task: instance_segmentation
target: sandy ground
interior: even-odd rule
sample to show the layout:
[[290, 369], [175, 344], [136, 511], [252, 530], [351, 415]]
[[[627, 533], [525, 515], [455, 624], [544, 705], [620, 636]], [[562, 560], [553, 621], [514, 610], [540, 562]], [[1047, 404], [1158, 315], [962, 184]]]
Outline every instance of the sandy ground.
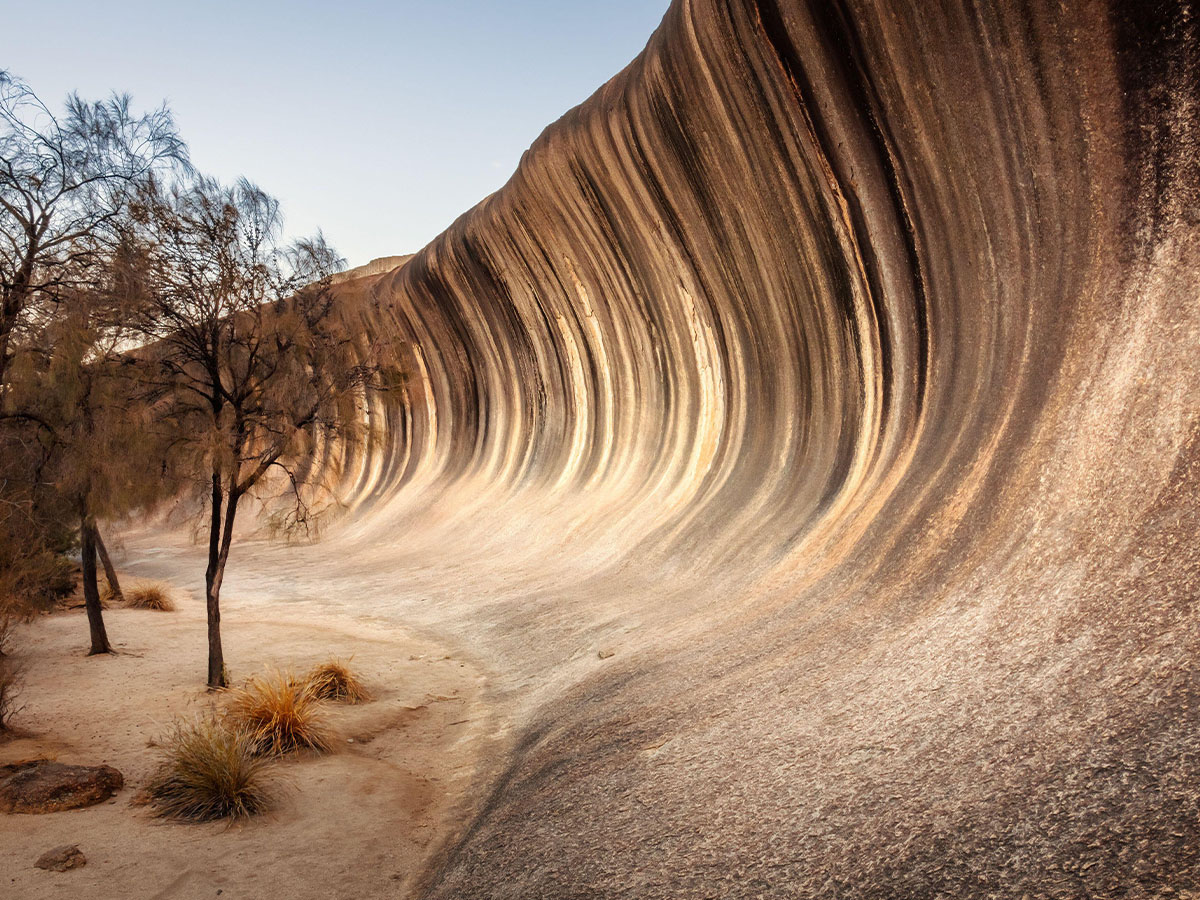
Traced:
[[[22, 733], [0, 745], [0, 764], [44, 756], [69, 763], [114, 765], [125, 775], [126, 787], [111, 801], [88, 809], [44, 815], [0, 815], [0, 897], [22, 900], [38, 898], [337, 898], [403, 897], [411, 893], [431, 855], [461, 826], [500, 754], [501, 732], [486, 701], [486, 679], [478, 666], [392, 624], [369, 623], [332, 612], [285, 610], [266, 602], [224, 617], [225, 648], [235, 683], [270, 666], [301, 670], [330, 656], [348, 658], [373, 692], [374, 701], [357, 707], [329, 705], [328, 718], [338, 736], [339, 750], [330, 756], [287, 759], [276, 767], [282, 783], [277, 808], [265, 817], [234, 826], [178, 824], [157, 819], [134, 798], [157, 762], [152, 743], [176, 717], [193, 715], [219, 700], [202, 689], [205, 655], [203, 605], [194, 592], [175, 587], [178, 611], [169, 613], [113, 608], [105, 616], [116, 655], [87, 658], [87, 627], [82, 609], [43, 617], [18, 632], [14, 650], [25, 667], [24, 710], [14, 723]], [[32, 864], [46, 849], [77, 842], [89, 861], [85, 867], [59, 874], [39, 870]]]

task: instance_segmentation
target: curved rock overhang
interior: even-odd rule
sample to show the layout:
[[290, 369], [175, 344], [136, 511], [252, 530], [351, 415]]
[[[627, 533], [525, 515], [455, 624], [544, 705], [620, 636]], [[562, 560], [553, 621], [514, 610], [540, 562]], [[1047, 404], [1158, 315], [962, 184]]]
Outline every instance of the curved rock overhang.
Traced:
[[430, 897], [1156, 896], [1200, 887], [1197, 481], [1200, 408], [1200, 37], [1191, 3], [676, 0], [641, 57], [536, 141], [510, 181], [401, 268], [369, 283], [368, 327], [402, 341], [408, 378], [403, 401], [371, 409], [378, 440], [347, 464], [359, 544], [403, 544], [509, 587], [479, 604], [461, 630], [512, 676], [506, 689], [522, 708], [519, 740], [507, 772], [429, 880]]

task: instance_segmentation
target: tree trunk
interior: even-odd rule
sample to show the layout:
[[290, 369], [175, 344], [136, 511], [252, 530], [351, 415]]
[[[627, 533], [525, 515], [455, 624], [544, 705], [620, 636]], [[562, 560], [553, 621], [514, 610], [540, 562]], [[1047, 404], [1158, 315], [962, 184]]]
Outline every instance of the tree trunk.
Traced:
[[208, 640], [208, 664], [207, 683], [210, 689], [227, 687], [226, 682], [220, 631], [220, 619], [219, 598], [223, 569], [220, 560], [223, 493], [219, 471], [214, 471], [212, 478], [211, 513], [208, 564], [206, 572], [206, 597]]
[[35, 258], [39, 248], [39, 239], [30, 234], [31, 244], [24, 252], [21, 265], [0, 304], [0, 409], [2, 409], [7, 393], [7, 368], [10, 357], [11, 335], [16, 326], [19, 315], [28, 301], [29, 288], [32, 278]]
[[91, 644], [89, 655], [110, 653], [111, 649], [102, 616], [102, 610], [97, 581], [96, 558], [96, 532], [94, 524], [84, 515], [81, 520], [82, 569], [85, 604], [89, 625]]
[[10, 329], [0, 324], [0, 412], [4, 411], [5, 407], [5, 399], [7, 392], [7, 384], [6, 373], [8, 361], [9, 349], [8, 351]]
[[117, 599], [123, 599], [123, 595], [116, 572], [97, 526], [94, 530], [97, 551], [103, 567], [110, 595]]
[[8, 381], [7, 371], [10, 360], [10, 349], [11, 333], [16, 320], [10, 320], [6, 312], [0, 324], [0, 412], [9, 412], [7, 399], [8, 391]]

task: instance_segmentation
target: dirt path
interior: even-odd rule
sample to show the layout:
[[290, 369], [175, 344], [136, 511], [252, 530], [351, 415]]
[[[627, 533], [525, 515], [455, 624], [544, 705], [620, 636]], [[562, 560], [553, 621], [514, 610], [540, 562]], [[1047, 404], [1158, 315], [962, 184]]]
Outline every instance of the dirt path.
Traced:
[[[392, 623], [364, 622], [315, 603], [284, 608], [267, 593], [232, 606], [223, 631], [235, 681], [269, 666], [302, 669], [331, 656], [350, 658], [375, 695], [371, 704], [327, 710], [340, 747], [331, 757], [289, 759], [278, 766], [284, 784], [276, 810], [264, 818], [236, 826], [171, 824], [157, 819], [132, 800], [156, 763], [152, 743], [176, 716], [198, 713], [215, 701], [201, 687], [204, 665], [203, 605], [196, 592], [176, 588], [180, 608], [173, 614], [114, 608], [105, 617], [118, 654], [105, 658], [86, 658], [86, 624], [81, 610], [44, 617], [20, 631], [15, 647], [26, 669], [20, 736], [0, 745], [0, 764], [45, 755], [70, 763], [111, 764], [124, 773], [127, 787], [105, 805], [63, 814], [0, 816], [0, 895], [15, 898], [261, 898], [402, 897], [410, 895], [428, 859], [466, 820], [503, 749], [506, 731], [487, 702], [488, 679], [478, 665]], [[88, 859], [86, 867], [60, 874], [37, 870], [32, 863], [48, 848], [77, 842]], [[134, 570], [161, 575], [192, 560], [186, 552], [172, 564], [132, 566]]]

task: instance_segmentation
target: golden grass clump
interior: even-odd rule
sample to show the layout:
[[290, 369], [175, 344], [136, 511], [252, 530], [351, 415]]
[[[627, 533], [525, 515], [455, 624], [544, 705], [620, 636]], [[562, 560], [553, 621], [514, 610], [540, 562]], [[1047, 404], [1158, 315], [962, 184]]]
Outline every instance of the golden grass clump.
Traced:
[[356, 704], [371, 700], [370, 694], [356, 674], [345, 664], [339, 660], [333, 659], [316, 666], [306, 676], [303, 686], [318, 699]]
[[332, 751], [333, 742], [321, 715], [318, 699], [288, 674], [277, 671], [249, 679], [245, 687], [235, 692], [228, 714], [232, 722], [251, 736], [256, 752], [266, 755], [278, 755], [301, 749], [310, 749], [320, 752]]
[[150, 584], [137, 587], [125, 593], [126, 605], [131, 608], [144, 609], [156, 611], [174, 611], [176, 607], [174, 602], [162, 587], [156, 584]]
[[254, 737], [243, 731], [228, 728], [214, 716], [210, 715], [191, 722], [178, 723], [160, 743], [163, 761], [146, 788], [150, 804], [159, 816], [195, 821], [210, 821], [229, 817], [236, 818], [248, 817], [262, 812], [270, 806], [273, 783], [268, 771], [269, 761], [257, 755]]

